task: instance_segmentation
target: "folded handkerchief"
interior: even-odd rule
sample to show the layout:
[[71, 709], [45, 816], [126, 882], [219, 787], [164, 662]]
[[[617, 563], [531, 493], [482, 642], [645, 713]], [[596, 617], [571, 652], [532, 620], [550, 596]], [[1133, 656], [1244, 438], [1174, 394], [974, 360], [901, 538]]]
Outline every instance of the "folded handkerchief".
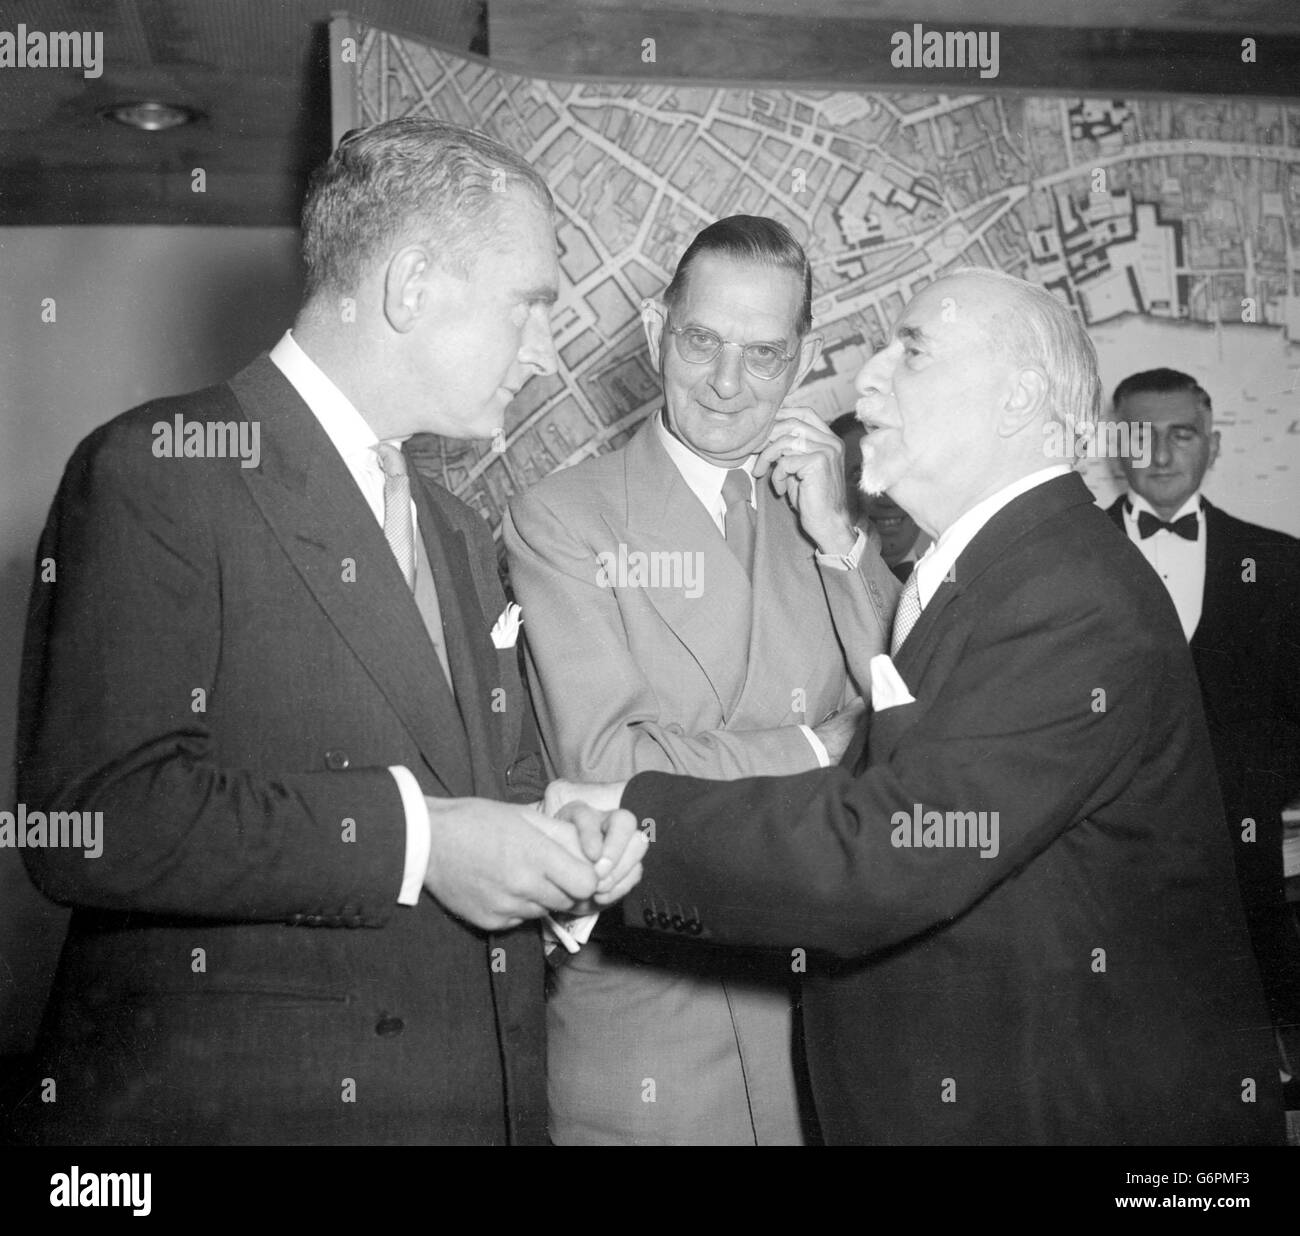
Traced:
[[493, 625], [491, 636], [494, 648], [503, 649], [514, 647], [517, 641], [519, 628], [521, 624], [521, 606], [515, 603], [509, 603]]
[[899, 705], [916, 702], [895, 667], [890, 656], [886, 654], [877, 654], [870, 659], [869, 666], [871, 685], [871, 706], [876, 713]]

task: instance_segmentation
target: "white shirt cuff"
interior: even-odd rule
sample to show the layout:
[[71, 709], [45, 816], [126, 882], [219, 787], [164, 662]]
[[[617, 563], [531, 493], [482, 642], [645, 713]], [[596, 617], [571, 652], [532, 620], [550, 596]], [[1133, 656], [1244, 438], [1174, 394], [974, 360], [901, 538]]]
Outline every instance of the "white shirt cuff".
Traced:
[[414, 905], [418, 902], [427, 870], [431, 846], [430, 824], [427, 805], [420, 787], [413, 774], [403, 766], [392, 766], [388, 769], [396, 781], [401, 797], [406, 819], [406, 846], [403, 878], [397, 901], [405, 905]]
[[831, 762], [827, 751], [824, 745], [812, 728], [806, 725], [798, 726], [804, 734], [818, 759], [819, 767], [824, 768], [829, 767]]
[[848, 554], [842, 555], [824, 553], [820, 551], [815, 551], [815, 560], [819, 565], [837, 570], [848, 571], [857, 570], [863, 553], [868, 541], [866, 534], [859, 528], [853, 545]]

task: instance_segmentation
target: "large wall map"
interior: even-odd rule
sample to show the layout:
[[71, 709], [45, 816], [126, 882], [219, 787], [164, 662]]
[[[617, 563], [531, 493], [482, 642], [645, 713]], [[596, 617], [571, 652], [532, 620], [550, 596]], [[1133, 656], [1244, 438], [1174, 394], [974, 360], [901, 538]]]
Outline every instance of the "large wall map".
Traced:
[[[526, 385], [508, 413], [506, 449], [436, 442], [421, 461], [496, 526], [509, 497], [551, 471], [623, 442], [659, 398], [637, 320], [640, 299], [660, 293], [684, 247], [699, 229], [726, 213], [757, 213], [782, 219], [807, 248], [815, 269], [815, 327], [826, 339], [822, 361], [800, 392], [827, 420], [853, 406], [852, 378], [913, 290], [955, 265], [991, 265], [1042, 283], [1081, 311], [1097, 343], [1108, 389], [1131, 370], [1165, 364], [1192, 372], [1213, 395], [1224, 445], [1206, 492], [1243, 517], [1300, 532], [1300, 323], [1300, 104], [1211, 98], [1085, 100], [985, 93], [955, 96], [553, 80], [516, 75], [408, 38], [364, 31], [346, 105], [360, 125], [419, 111], [483, 129], [531, 159], [556, 195], [564, 286], [553, 320], [561, 362], [559, 375]], [[1115, 491], [1109, 462], [1089, 460], [1084, 475], [1103, 501]]]

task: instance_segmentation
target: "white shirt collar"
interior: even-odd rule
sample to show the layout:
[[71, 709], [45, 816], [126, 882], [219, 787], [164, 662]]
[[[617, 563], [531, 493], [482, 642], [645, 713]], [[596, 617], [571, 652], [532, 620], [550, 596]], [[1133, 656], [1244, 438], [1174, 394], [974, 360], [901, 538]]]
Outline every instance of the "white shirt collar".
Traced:
[[[668, 430], [661, 411], [654, 414], [655, 428], [666, 451], [688, 486], [716, 519], [717, 511], [725, 508], [721, 497], [723, 484], [729, 469], [715, 464], [702, 458]], [[737, 465], [750, 476], [751, 490], [750, 503], [755, 506], [753, 489], [754, 485], [753, 468], [756, 456], [752, 455]]]
[[1025, 475], [975, 505], [954, 521], [926, 551], [918, 561], [915, 569], [920, 604], [924, 609], [960, 555], [979, 532], [999, 510], [1029, 490], [1072, 471], [1069, 464], [1056, 464]]
[[[379, 467], [375, 450], [380, 440], [368, 423], [346, 396], [303, 350], [293, 337], [287, 330], [268, 355], [294, 387], [317, 418], [339, 454], [349, 463], [365, 461], [365, 466]], [[394, 444], [405, 439], [393, 439]]]

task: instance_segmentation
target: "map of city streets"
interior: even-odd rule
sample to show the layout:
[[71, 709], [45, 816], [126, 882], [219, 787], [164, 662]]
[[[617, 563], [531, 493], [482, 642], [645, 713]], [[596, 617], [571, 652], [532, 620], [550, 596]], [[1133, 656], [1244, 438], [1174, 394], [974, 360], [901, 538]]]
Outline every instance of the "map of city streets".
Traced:
[[508, 410], [505, 448], [428, 440], [419, 463], [497, 526], [508, 498], [554, 470], [622, 443], [658, 401], [638, 317], [641, 298], [658, 295], [697, 230], [726, 213], [764, 214], [783, 220], [806, 247], [814, 265], [814, 327], [826, 340], [822, 361], [800, 393], [827, 420], [852, 407], [852, 377], [915, 288], [959, 264], [991, 265], [1043, 284], [1080, 309], [1091, 328], [1124, 316], [1267, 329], [1280, 338], [1278, 391], [1287, 395], [1278, 430], [1296, 435], [1295, 359], [1285, 339], [1300, 339], [1300, 106], [1238, 99], [1080, 99], [981, 94], [955, 96], [551, 80], [510, 74], [410, 39], [369, 30], [361, 40], [354, 77], [357, 124], [418, 112], [484, 129], [527, 157], [541, 170], [557, 198], [563, 289], [552, 321], [562, 365], [557, 376], [529, 382]]

